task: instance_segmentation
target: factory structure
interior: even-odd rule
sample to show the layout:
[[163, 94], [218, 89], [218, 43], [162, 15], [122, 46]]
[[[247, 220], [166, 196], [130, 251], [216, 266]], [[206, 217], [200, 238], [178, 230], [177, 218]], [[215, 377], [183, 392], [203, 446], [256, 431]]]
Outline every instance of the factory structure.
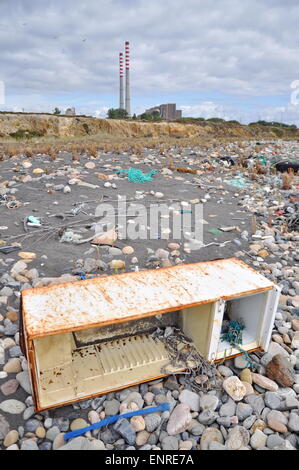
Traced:
[[125, 109], [129, 117], [131, 117], [131, 113], [130, 92], [130, 76], [129, 43], [127, 40], [125, 43], [125, 99], [124, 96], [124, 84], [123, 61], [123, 53], [119, 53], [119, 62], [120, 84], [120, 94], [119, 109]]
[[[122, 51], [119, 54], [119, 109], [126, 110], [128, 117], [131, 117], [131, 111], [130, 88], [130, 48], [129, 41], [125, 41], [125, 78], [124, 75], [124, 55]], [[158, 112], [161, 118], [167, 120], [176, 120], [182, 118], [182, 111], [176, 109], [176, 103], [169, 103], [167, 104], [162, 104], [146, 110], [145, 113], [150, 114]], [[124, 86], [124, 77], [125, 79], [125, 89]]]
[[146, 110], [145, 113], [149, 114], [153, 114], [155, 112], [159, 112], [161, 118], [167, 120], [176, 120], [181, 118], [182, 116], [182, 111], [176, 109], [176, 104], [174, 103], [169, 103], [167, 104], [162, 104]]

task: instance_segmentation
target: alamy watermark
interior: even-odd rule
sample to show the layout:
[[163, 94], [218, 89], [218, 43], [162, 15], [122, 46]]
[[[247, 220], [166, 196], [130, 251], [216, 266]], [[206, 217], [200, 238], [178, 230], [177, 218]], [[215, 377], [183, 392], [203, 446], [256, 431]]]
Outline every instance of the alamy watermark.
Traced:
[[183, 241], [188, 245], [190, 251], [200, 248], [203, 244], [203, 225], [206, 223], [203, 218], [203, 205], [199, 203], [198, 204], [184, 203], [184, 205], [176, 202], [169, 205], [165, 203], [159, 203], [145, 204], [127, 201], [126, 196], [119, 195], [116, 207], [112, 204], [107, 202], [99, 204], [96, 208], [95, 215], [98, 220], [94, 226], [95, 236], [100, 235], [112, 229], [117, 231], [119, 239], [136, 240], [148, 240], [159, 239]]

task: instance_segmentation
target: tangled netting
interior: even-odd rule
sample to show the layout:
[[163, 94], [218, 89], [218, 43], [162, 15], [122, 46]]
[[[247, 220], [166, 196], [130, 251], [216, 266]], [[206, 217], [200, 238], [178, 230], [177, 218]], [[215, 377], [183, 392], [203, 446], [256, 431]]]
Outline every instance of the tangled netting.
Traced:
[[129, 168], [128, 170], [124, 169], [121, 169], [116, 172], [119, 174], [123, 173], [127, 175], [128, 179], [128, 181], [138, 183], [142, 183], [147, 182], [152, 180], [153, 175], [157, 173], [157, 170], [152, 170], [148, 173], [144, 173], [140, 170], [135, 168]]
[[234, 320], [228, 323], [221, 337], [221, 341], [225, 341], [229, 343], [233, 347], [237, 349], [243, 353], [247, 361], [246, 367], [251, 368], [254, 370], [256, 369], [256, 365], [250, 358], [247, 352], [240, 346], [243, 342], [242, 333], [245, 327], [241, 322]]
[[[157, 338], [165, 344], [170, 357], [170, 362], [161, 369], [161, 372], [170, 375], [184, 375], [184, 382], [189, 385], [192, 390], [198, 392], [202, 391], [204, 392], [221, 387], [221, 382], [217, 381], [217, 374], [216, 367], [212, 364], [206, 361], [197, 351], [191, 339], [184, 335], [180, 329], [173, 327], [168, 327], [165, 329], [158, 328], [153, 334], [153, 338]], [[178, 370], [182, 370], [179, 372], [174, 372], [174, 370]]]

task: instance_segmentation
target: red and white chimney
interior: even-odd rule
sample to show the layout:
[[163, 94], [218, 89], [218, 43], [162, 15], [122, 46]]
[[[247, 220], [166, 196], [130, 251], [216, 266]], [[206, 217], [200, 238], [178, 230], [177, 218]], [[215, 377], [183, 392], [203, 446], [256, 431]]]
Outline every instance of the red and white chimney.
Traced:
[[120, 99], [119, 108], [121, 109], [125, 109], [124, 102], [124, 83], [123, 78], [124, 80], [123, 67], [123, 53], [119, 53], [119, 64], [120, 82]]
[[127, 40], [125, 43], [125, 56], [126, 76], [126, 91], [125, 104], [125, 108], [127, 112], [129, 117], [131, 117], [131, 113], [130, 96], [130, 64], [129, 43]]

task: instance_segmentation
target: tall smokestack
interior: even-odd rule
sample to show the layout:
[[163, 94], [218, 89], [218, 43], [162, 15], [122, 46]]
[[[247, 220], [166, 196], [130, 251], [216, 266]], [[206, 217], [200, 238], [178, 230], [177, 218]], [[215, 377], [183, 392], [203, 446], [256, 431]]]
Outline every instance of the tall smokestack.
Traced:
[[130, 96], [130, 86], [129, 67], [129, 43], [127, 40], [125, 43], [125, 49], [126, 69], [126, 91], [125, 104], [125, 108], [127, 112], [129, 117], [131, 117], [131, 113]]
[[123, 53], [119, 53], [119, 63], [120, 81], [120, 101], [119, 108], [121, 109], [125, 109], [124, 102], [124, 84], [123, 77], [124, 79], [123, 70]]

